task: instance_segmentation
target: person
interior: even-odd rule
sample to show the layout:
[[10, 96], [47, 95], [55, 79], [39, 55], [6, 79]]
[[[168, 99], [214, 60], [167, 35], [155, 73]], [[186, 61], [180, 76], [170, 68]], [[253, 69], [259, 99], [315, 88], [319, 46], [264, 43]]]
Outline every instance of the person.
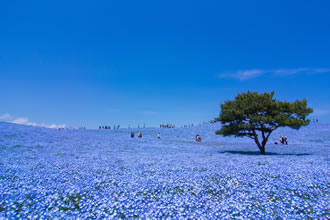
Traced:
[[280, 139], [280, 143], [283, 144], [284, 143], [283, 136], [281, 136]]
[[284, 138], [285, 145], [286, 144], [287, 146], [288, 142], [288, 139], [286, 135]]
[[134, 138], [134, 132], [131, 132], [131, 138]]
[[160, 133], [158, 133], [157, 136], [158, 139], [160, 139]]
[[200, 142], [202, 140], [201, 136], [197, 134], [196, 137], [196, 141]]
[[140, 130], [137, 135], [139, 138], [142, 138], [142, 132]]

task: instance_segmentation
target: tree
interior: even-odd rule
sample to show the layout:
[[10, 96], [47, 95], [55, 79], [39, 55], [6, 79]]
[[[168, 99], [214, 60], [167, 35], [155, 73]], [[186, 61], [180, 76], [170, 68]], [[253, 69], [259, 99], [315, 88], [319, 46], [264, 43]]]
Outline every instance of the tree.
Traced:
[[215, 119], [221, 122], [222, 128], [215, 133], [223, 136], [248, 137], [254, 140], [260, 150], [261, 154], [265, 155], [265, 146], [272, 132], [278, 128], [286, 126], [298, 130], [300, 127], [308, 125], [310, 121], [305, 118], [314, 111], [307, 107], [307, 100], [305, 99], [293, 102], [279, 101], [273, 98], [275, 92], [258, 94], [257, 92], [249, 92], [238, 94], [233, 101], [227, 101], [221, 105], [220, 117]]

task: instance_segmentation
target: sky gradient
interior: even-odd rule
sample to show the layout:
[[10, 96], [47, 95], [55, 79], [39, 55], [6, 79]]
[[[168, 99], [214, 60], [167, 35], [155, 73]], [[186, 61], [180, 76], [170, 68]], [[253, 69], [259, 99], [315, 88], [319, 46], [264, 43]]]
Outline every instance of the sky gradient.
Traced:
[[260, 1], [153, 1], [13, 1], [0, 1], [0, 120], [20, 123], [55, 127], [61, 125], [80, 127], [96, 128], [100, 125], [116, 125], [136, 127], [138, 124], [155, 127], [165, 123], [180, 125], [191, 123], [195, 124], [213, 119], [219, 115], [220, 104], [229, 99], [233, 99], [238, 93], [247, 91], [268, 92], [275, 91], [275, 99], [290, 101], [306, 98], [315, 112], [309, 118], [317, 118], [322, 122], [330, 122], [330, 2], [325, 0], [313, 1]]

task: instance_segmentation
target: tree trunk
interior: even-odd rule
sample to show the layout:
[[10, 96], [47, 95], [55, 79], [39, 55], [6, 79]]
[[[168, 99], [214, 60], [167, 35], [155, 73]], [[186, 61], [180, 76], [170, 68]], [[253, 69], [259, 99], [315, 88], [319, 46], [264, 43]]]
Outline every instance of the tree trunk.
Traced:
[[265, 155], [265, 146], [262, 146], [259, 148], [262, 155]]
[[266, 140], [264, 139], [263, 138], [262, 145], [260, 143], [257, 135], [255, 131], [256, 130], [253, 130], [255, 143], [256, 143], [259, 149], [261, 154], [264, 155], [265, 155], [265, 145], [267, 141], [267, 138]]
[[265, 145], [261, 145], [257, 137], [253, 140], [255, 140], [255, 142], [257, 145], [259, 149], [261, 154], [264, 155], [265, 155]]
[[257, 144], [261, 154], [264, 155], [265, 155], [265, 145], [262, 145], [258, 142], [260, 141], [256, 141]]

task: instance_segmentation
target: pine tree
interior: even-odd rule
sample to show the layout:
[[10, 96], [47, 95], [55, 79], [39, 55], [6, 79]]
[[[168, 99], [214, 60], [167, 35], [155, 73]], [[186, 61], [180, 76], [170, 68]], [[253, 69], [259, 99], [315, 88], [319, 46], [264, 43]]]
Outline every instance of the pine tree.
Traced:
[[221, 122], [222, 128], [215, 133], [223, 136], [248, 137], [254, 140], [260, 150], [261, 154], [265, 155], [265, 146], [272, 132], [278, 128], [286, 126], [298, 130], [300, 127], [308, 125], [310, 121], [305, 118], [314, 111], [307, 107], [307, 99], [299, 100], [294, 102], [280, 101], [273, 99], [274, 93], [275, 92], [259, 94], [256, 92], [239, 93], [233, 101], [227, 101], [221, 105], [220, 117], [215, 119]]

